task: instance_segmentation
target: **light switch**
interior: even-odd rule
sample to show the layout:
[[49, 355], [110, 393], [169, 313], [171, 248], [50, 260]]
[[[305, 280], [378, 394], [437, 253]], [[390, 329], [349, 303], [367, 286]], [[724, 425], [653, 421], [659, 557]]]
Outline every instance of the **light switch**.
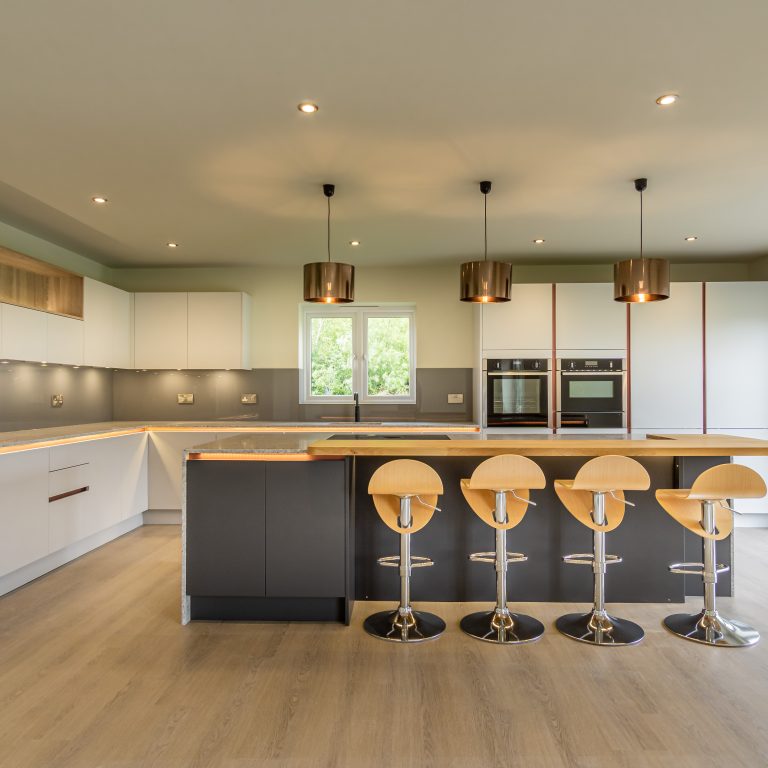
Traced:
[[463, 393], [456, 393], [452, 394], [448, 394], [447, 399], [449, 404], [463, 404], [464, 400], [464, 396]]
[[194, 393], [177, 393], [177, 404], [194, 404]]
[[58, 408], [63, 406], [63, 402], [64, 398], [63, 394], [53, 394], [51, 397], [51, 407]]
[[258, 394], [254, 393], [242, 393], [240, 400], [241, 404], [258, 404]]

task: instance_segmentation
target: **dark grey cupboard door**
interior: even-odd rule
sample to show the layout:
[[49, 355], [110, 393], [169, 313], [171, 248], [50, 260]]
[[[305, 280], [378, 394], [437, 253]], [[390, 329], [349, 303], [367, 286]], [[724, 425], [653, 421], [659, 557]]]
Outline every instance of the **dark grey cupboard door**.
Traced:
[[266, 496], [267, 500], [266, 539], [268, 543], [266, 555], [267, 573], [266, 593], [267, 597], [340, 597], [345, 595], [346, 510], [345, 461], [311, 461], [307, 462], [275, 462], [267, 464]]
[[187, 593], [194, 596], [265, 596], [265, 469], [263, 463], [248, 461], [188, 461], [187, 467]]

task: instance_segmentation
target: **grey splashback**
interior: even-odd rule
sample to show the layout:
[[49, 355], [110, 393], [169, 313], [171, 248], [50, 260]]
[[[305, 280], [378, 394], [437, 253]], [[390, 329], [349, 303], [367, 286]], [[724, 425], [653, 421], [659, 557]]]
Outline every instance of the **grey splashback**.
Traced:
[[[0, 431], [60, 426], [112, 420], [113, 408], [113, 371], [93, 368], [74, 368], [70, 366], [52, 365], [11, 361], [0, 365]], [[63, 405], [57, 409], [50, 406], [52, 394], [64, 394]]]
[[[353, 417], [353, 406], [335, 405], [299, 405], [299, 369], [256, 369], [249, 371], [117, 371], [113, 373], [114, 401], [113, 419], [118, 420], [212, 420], [222, 419], [288, 421], [309, 421], [332, 417]], [[361, 414], [364, 419], [454, 421], [470, 421], [472, 416], [472, 369], [468, 368], [417, 369], [416, 383], [417, 399], [416, 404], [361, 405]], [[194, 405], [179, 405], [176, 398], [179, 393], [194, 393]], [[239, 398], [244, 393], [258, 394], [258, 404], [242, 405]], [[448, 393], [463, 393], [464, 404], [447, 404]]]

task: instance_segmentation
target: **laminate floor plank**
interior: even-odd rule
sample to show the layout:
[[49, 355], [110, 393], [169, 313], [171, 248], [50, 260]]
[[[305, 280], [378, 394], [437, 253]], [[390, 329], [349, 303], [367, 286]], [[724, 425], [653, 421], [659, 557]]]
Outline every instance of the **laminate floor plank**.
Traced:
[[[768, 765], [768, 628], [765, 622], [768, 530], [736, 530], [736, 597], [719, 601], [723, 612], [755, 624], [767, 637], [751, 649], [715, 649], [684, 642], [662, 628], [660, 619], [682, 607], [656, 604], [610, 605], [610, 611], [641, 623], [648, 636], [639, 646], [619, 649], [592, 648], [558, 635], [552, 624], [560, 614], [587, 607], [545, 603], [518, 606], [543, 621], [548, 630], [539, 642], [507, 649], [476, 641], [461, 634], [457, 621], [478, 604], [423, 604], [448, 622], [446, 635], [435, 641], [407, 648], [369, 638], [361, 628], [366, 615], [385, 606], [379, 603], [357, 603], [350, 628], [335, 624], [197, 622], [183, 628], [179, 623], [180, 540], [177, 526], [145, 526], [0, 599], [0, 766], [18, 768], [348, 768], [464, 768], [506, 766], [533, 768], [681, 768], [723, 765], [750, 768]], [[700, 600], [691, 598], [685, 610], [697, 611]]]

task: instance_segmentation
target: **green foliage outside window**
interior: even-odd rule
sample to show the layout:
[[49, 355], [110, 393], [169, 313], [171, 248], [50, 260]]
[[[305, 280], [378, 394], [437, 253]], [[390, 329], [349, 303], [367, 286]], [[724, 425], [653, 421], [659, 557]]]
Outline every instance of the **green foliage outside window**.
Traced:
[[410, 393], [409, 322], [408, 317], [370, 317], [368, 321], [368, 396], [406, 396]]
[[352, 396], [352, 378], [353, 346], [352, 337], [353, 319], [348, 317], [311, 318], [311, 395], [316, 396], [329, 396], [333, 395]]

